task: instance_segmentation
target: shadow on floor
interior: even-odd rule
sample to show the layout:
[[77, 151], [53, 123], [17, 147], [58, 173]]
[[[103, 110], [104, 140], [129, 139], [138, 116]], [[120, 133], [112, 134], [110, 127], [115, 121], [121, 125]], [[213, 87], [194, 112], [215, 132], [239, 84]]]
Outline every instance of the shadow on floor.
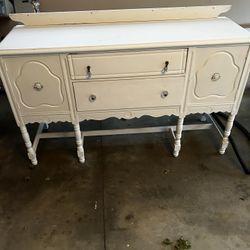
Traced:
[[[42, 141], [38, 149], [39, 168], [31, 170], [20, 133], [15, 123], [5, 96], [1, 94], [0, 99], [0, 242], [0, 250], [38, 250], [42, 249], [57, 250], [100, 250], [104, 249], [111, 250], [136, 249], [151, 250], [172, 249], [162, 245], [162, 240], [168, 238], [175, 240], [181, 236], [191, 240], [193, 250], [235, 249], [240, 250], [250, 249], [250, 184], [249, 177], [243, 174], [231, 148], [231, 146], [223, 157], [217, 154], [220, 139], [215, 130], [184, 132], [182, 143], [183, 147], [179, 158], [173, 158], [167, 146], [167, 139], [165, 134], [131, 135], [87, 138], [85, 142], [86, 165], [79, 164], [76, 155], [74, 139], [62, 139]], [[129, 127], [135, 124], [157, 125], [171, 122], [167, 117], [152, 119], [144, 117], [140, 120], [127, 122], [111, 119], [101, 122], [92, 121], [81, 124], [82, 127], [101, 128], [108, 128], [115, 125]], [[238, 118], [243, 123], [249, 126], [250, 120], [248, 109], [250, 102], [250, 96], [247, 91]], [[70, 124], [55, 124], [53, 128], [71, 129]], [[249, 152], [249, 144], [241, 145], [243, 152]], [[29, 126], [33, 135], [36, 125]], [[240, 134], [234, 129], [234, 134], [240, 138]]]

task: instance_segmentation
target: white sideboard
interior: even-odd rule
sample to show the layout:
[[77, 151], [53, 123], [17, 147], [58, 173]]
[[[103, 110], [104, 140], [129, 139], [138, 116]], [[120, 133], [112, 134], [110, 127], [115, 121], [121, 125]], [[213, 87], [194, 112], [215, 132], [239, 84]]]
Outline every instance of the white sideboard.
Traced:
[[[85, 162], [83, 143], [79, 122], [88, 119], [100, 120], [112, 117], [129, 119], [146, 115], [157, 117], [168, 115], [178, 116], [173, 154], [177, 157], [181, 147], [181, 138], [184, 119], [188, 114], [195, 113], [230, 112], [229, 119], [225, 130], [220, 153], [224, 153], [228, 144], [228, 140], [244, 91], [250, 67], [250, 34], [228, 18], [217, 16], [229, 7], [218, 6], [216, 7], [203, 7], [199, 13], [199, 7], [188, 8], [124, 10], [76, 13], [72, 13], [72, 20], [69, 13], [43, 14], [35, 14], [12, 16], [16, 20], [24, 20], [25, 25], [17, 25], [0, 44], [0, 59], [1, 75], [17, 124], [20, 128], [32, 163], [37, 164], [36, 150], [32, 144], [26, 127], [27, 123], [45, 123], [67, 121], [73, 124], [76, 139], [77, 151], [80, 162]], [[67, 17], [63, 24], [59, 24], [65, 14]]]

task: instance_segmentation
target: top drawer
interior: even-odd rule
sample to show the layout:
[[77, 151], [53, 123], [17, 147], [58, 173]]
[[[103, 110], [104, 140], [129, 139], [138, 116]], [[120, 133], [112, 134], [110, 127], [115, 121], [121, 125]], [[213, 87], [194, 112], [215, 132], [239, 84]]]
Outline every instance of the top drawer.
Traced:
[[73, 54], [68, 56], [71, 78], [75, 80], [80, 80], [92, 78], [96, 79], [99, 78], [125, 77], [130, 76], [146, 76], [167, 74], [165, 75], [181, 74], [185, 73], [187, 49], [180, 49], [178, 50], [166, 50], [131, 52], [116, 53], [96, 54]]

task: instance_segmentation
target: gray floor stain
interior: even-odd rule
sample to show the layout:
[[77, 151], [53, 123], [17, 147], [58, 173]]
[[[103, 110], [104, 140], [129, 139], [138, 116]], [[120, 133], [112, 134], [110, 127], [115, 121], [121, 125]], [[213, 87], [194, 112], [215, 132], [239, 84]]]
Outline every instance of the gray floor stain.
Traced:
[[[184, 132], [181, 153], [178, 159], [172, 157], [169, 146], [168, 136], [164, 134], [132, 135], [85, 138], [86, 165], [78, 164], [74, 139], [42, 140], [38, 148], [39, 167], [31, 170], [22, 139], [14, 120], [5, 96], [1, 94], [0, 99], [0, 239], [0, 250], [38, 250], [42, 249], [103, 250], [105, 244], [106, 250], [141, 249], [157, 250], [168, 249], [161, 243], [166, 237], [174, 241], [182, 236], [191, 241], [193, 250], [243, 250], [250, 249], [250, 187], [249, 176], [245, 176], [230, 146], [225, 156], [220, 156], [217, 151], [221, 139], [215, 130]], [[82, 128], [138, 127], [143, 124], [149, 126], [173, 123], [175, 118], [164, 117], [155, 119], [148, 117], [128, 121], [111, 119], [100, 122], [90, 121], [81, 123]], [[250, 121], [248, 109], [250, 102], [250, 92], [247, 91], [237, 119], [249, 127]], [[241, 142], [240, 147], [247, 162], [249, 162], [249, 144], [235, 127], [232, 134]], [[50, 130], [71, 130], [71, 124], [51, 124]], [[37, 125], [33, 124], [28, 126], [33, 136]]]

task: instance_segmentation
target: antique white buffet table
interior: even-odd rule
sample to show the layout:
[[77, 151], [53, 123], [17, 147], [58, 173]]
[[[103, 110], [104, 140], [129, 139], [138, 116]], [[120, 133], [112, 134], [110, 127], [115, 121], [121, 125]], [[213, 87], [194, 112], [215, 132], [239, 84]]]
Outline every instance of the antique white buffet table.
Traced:
[[[80, 130], [79, 122], [88, 119], [100, 120], [112, 117], [128, 119], [145, 115], [156, 117], [167, 115], [178, 115], [173, 156], [178, 156], [181, 145], [181, 137], [184, 118], [191, 113], [208, 113], [221, 111], [230, 113], [220, 151], [223, 155], [228, 145], [228, 140], [235, 116], [237, 114], [247, 80], [250, 67], [250, 55], [249, 50], [250, 34], [228, 18], [217, 16], [230, 9], [230, 6], [208, 6], [204, 7], [96, 11], [56, 13], [15, 14], [10, 17], [24, 25], [17, 25], [0, 44], [0, 56], [1, 76], [18, 126], [19, 126], [28, 151], [28, 156], [33, 164], [37, 165], [36, 149], [43, 125], [52, 122], [67, 121], [73, 124], [76, 139], [77, 151], [80, 162], [84, 162], [83, 136]], [[26, 124], [35, 122], [41, 123], [38, 133], [39, 137], [32, 146]]]

